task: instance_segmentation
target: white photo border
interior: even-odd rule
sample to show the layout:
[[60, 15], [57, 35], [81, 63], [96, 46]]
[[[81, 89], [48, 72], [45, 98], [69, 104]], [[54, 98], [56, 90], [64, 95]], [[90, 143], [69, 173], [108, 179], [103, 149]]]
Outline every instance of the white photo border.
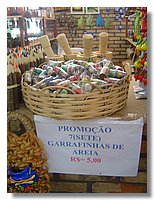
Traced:
[[77, 7], [71, 7], [71, 14], [85, 14], [85, 11], [84, 7], [80, 7], [81, 9], [81, 11], [75, 11], [72, 9]]
[[[100, 7], [86, 7], [86, 14], [99, 14], [100, 12]], [[88, 8], [97, 8], [97, 11], [93, 10], [95, 11], [90, 12], [89, 13]]]

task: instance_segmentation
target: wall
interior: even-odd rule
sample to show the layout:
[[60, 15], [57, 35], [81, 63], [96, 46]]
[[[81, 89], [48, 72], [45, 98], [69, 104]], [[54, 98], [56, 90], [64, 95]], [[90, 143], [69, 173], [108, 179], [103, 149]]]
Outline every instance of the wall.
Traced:
[[[79, 29], [77, 26], [77, 22], [81, 15], [82, 16], [83, 16], [85, 20], [88, 15], [86, 14], [74, 14], [72, 15], [70, 11], [68, 12], [67, 10], [66, 15], [66, 22], [64, 26], [59, 25], [59, 17], [61, 13], [66, 13], [64, 12], [55, 12], [56, 22], [51, 20], [47, 20], [47, 33], [55, 32], [55, 35], [62, 33], [65, 33], [68, 39], [69, 43], [71, 47], [83, 47], [83, 41], [82, 36], [83, 38], [83, 33], [85, 30], [91, 32], [96, 32], [96, 38], [94, 38], [93, 47], [93, 51], [99, 50], [98, 49], [99, 33], [103, 31], [108, 32], [109, 34], [109, 41], [108, 50], [113, 52], [113, 60], [112, 60], [114, 64], [118, 64], [127, 59], [126, 49], [131, 45], [125, 40], [126, 30], [125, 31], [126, 25], [125, 18], [116, 20], [114, 16], [119, 15], [119, 12], [114, 12], [114, 8], [110, 8], [109, 12], [106, 11], [106, 8], [100, 8], [100, 13], [104, 19], [107, 19], [107, 17], [110, 17], [112, 22], [112, 28], [107, 29], [103, 27], [99, 27], [95, 25], [91, 27], [86, 26], [85, 29]], [[70, 34], [69, 32], [68, 25], [69, 21], [72, 17], [75, 18], [76, 22], [76, 34]], [[134, 18], [131, 18], [131, 21], [128, 22], [128, 28], [132, 28]], [[91, 16], [93, 16], [95, 22], [98, 15], [99, 14], [95, 14]], [[121, 24], [122, 26], [122, 30], [119, 30], [119, 25]], [[56, 24], [56, 29], [55, 26], [55, 22]]]

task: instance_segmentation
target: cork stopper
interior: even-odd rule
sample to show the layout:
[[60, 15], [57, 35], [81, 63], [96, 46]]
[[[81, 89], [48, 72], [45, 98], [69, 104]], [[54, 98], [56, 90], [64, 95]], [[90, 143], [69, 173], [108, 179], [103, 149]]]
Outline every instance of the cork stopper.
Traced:
[[58, 42], [64, 51], [66, 55], [68, 54], [72, 54], [72, 51], [70, 47], [67, 39], [65, 34], [61, 33], [63, 34], [59, 34], [56, 38]]
[[84, 53], [84, 57], [90, 57], [92, 53], [93, 40], [93, 36], [90, 34], [85, 34], [83, 37], [83, 43]]
[[100, 53], [106, 53], [107, 52], [108, 40], [108, 33], [105, 32], [101, 32], [99, 35], [99, 49]]
[[48, 58], [49, 57], [53, 57], [54, 55], [54, 53], [51, 47], [50, 41], [47, 35], [44, 35], [42, 36], [38, 39], [42, 46], [42, 47], [44, 50]]

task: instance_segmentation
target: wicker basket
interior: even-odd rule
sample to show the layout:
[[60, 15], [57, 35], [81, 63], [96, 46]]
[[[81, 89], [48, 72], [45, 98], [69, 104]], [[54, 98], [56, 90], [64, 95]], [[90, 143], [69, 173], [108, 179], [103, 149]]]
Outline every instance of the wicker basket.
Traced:
[[[100, 87], [95, 85], [96, 89], [93, 92], [84, 94], [75, 94], [71, 89], [66, 86], [68, 85], [62, 86], [51, 86], [38, 90], [32, 86], [29, 85], [25, 82], [23, 82], [24, 78], [24, 74], [21, 81], [23, 98], [27, 107], [34, 113], [40, 115], [58, 119], [67, 119], [71, 120], [80, 119], [88, 119], [92, 118], [109, 116], [124, 107], [126, 103], [128, 95], [129, 83], [130, 83], [129, 79], [129, 75], [121, 79], [113, 84], [104, 84], [102, 90]], [[50, 94], [46, 92], [50, 88], [65, 89], [72, 92], [72, 94], [60, 94], [59, 92], [60, 90], [57, 91], [56, 94]]]
[[[9, 168], [13, 168], [14, 167], [20, 170], [24, 170], [27, 166], [31, 165], [31, 169], [35, 171], [38, 176], [38, 183], [35, 187], [33, 191], [33, 192], [38, 193], [45, 193], [50, 192], [51, 188], [50, 183], [50, 178], [48, 172], [48, 167], [46, 163], [47, 159], [46, 154], [44, 151], [44, 147], [43, 146], [35, 134], [31, 120], [26, 116], [20, 113], [16, 112], [8, 112], [7, 119], [8, 128], [7, 145], [7, 164]], [[26, 132], [25, 132], [19, 136], [16, 134], [10, 131], [10, 126], [11, 122], [17, 120], [23, 125]], [[11, 180], [9, 176], [8, 177], [8, 192], [14, 193], [18, 192], [16, 193], [22, 192], [17, 188], [12, 188], [11, 185]]]

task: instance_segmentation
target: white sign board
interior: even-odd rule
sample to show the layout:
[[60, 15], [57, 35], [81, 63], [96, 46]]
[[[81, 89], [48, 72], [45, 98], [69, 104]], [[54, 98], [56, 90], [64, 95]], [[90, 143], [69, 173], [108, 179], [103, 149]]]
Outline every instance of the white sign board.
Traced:
[[143, 124], [143, 117], [136, 120], [128, 121], [121, 121], [117, 119], [113, 118], [106, 118], [90, 120], [57, 120], [35, 115], [34, 118], [35, 123], [38, 137], [44, 145], [45, 150], [47, 154], [48, 159], [47, 163], [49, 168], [50, 173], [84, 174], [89, 175], [96, 175], [119, 176], [136, 176], [137, 174], [140, 154]]

